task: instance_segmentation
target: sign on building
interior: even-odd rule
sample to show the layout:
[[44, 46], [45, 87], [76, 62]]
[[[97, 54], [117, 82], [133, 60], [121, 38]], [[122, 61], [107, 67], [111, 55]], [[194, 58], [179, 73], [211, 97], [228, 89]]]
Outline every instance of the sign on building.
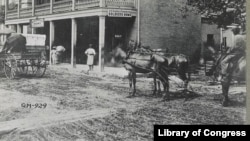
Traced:
[[108, 16], [111, 17], [132, 17], [132, 15], [130, 11], [126, 10], [121, 10], [113, 9], [111, 10], [112, 9], [108, 10]]
[[26, 37], [26, 46], [45, 46], [46, 35], [38, 34], [21, 34]]
[[44, 27], [44, 19], [31, 19], [30, 22], [31, 27], [34, 28]]

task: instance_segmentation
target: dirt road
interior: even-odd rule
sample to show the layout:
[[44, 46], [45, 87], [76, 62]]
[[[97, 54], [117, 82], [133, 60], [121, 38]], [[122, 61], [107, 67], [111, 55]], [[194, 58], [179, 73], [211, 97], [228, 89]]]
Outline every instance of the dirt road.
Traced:
[[128, 80], [115, 77], [107, 77], [99, 78], [76, 72], [71, 72], [68, 70], [62, 70], [50, 68], [43, 78], [21, 78], [14, 80], [9, 80], [1, 76], [0, 79], [0, 125], [4, 132], [0, 134], [0, 140], [24, 141], [45, 140], [51, 141], [52, 140], [74, 141], [119, 140], [133, 141], [138, 140], [153, 140], [153, 124], [243, 124], [245, 120], [245, 104], [246, 88], [243, 86], [233, 86], [230, 90], [230, 97], [233, 103], [228, 107], [222, 107], [220, 103], [221, 95], [221, 90], [220, 85], [208, 86], [204, 80], [193, 78], [190, 84], [195, 92], [185, 95], [178, 90], [178, 85], [172, 82], [170, 83], [171, 89], [171, 100], [163, 103], [161, 97], [152, 95], [152, 79], [140, 78], [137, 83], [137, 96], [132, 98], [127, 98], [128, 94]]

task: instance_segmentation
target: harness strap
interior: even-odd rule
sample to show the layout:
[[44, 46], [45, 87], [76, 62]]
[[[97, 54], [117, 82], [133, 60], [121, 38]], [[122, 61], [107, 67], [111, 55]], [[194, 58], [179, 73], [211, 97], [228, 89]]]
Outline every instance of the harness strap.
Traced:
[[[156, 74], [161, 78], [164, 80], [166, 79], [161, 75], [161, 74], [156, 71], [152, 69], [149, 69], [137, 66], [133, 64], [126, 61], [123, 61], [126, 63], [134, 67], [141, 69], [146, 70], [150, 72], [152, 72]], [[170, 79], [168, 78], [167, 78], [168, 80]]]

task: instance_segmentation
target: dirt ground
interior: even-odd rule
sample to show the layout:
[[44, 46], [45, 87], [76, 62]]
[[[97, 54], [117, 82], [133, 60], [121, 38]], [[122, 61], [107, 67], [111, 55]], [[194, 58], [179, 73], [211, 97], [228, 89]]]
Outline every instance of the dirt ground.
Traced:
[[[103, 141], [124, 140], [128, 141], [153, 140], [153, 124], [244, 124], [246, 112], [246, 87], [243, 85], [233, 85], [230, 89], [230, 95], [231, 103], [229, 107], [221, 107], [221, 89], [220, 85], [208, 85], [207, 78], [193, 76], [190, 85], [190, 90], [192, 87], [193, 93], [184, 95], [180, 90], [179, 85], [172, 81], [170, 82], [171, 100], [166, 102], [162, 101], [161, 96], [152, 95], [152, 90], [153, 86], [152, 79], [144, 78], [139, 78], [137, 84], [137, 95], [132, 98], [128, 98], [129, 87], [127, 79], [120, 78], [113, 76], [111, 77], [107, 76], [100, 78], [76, 72], [72, 72], [68, 70], [49, 68], [46, 74], [43, 78], [20, 78], [13, 80], [9, 80], [4, 77], [2, 72], [0, 79], [0, 124], [1, 128], [6, 128], [18, 126], [10, 132], [0, 134], [0, 140], [23, 141], [50, 141], [55, 140], [70, 141], [94, 141], [99, 140]], [[22, 107], [22, 104], [30, 105], [41, 104], [46, 104], [46, 108], [28, 107]]]

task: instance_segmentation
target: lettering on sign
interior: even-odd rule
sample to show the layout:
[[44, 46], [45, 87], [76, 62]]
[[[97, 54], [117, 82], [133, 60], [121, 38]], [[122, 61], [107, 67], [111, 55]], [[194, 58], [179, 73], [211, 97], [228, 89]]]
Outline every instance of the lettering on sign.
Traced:
[[108, 10], [108, 16], [111, 17], [132, 17], [132, 15], [130, 11], [122, 10]]
[[44, 27], [44, 19], [31, 19], [30, 22], [31, 27], [34, 28]]

